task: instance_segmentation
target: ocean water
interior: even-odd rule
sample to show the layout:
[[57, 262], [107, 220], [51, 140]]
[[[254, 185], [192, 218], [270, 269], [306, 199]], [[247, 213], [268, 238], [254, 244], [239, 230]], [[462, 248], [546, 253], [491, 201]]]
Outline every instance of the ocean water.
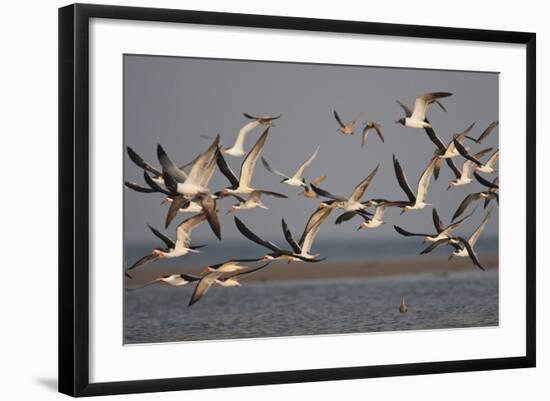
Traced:
[[[176, 288], [153, 286], [125, 293], [124, 328], [124, 342], [128, 344], [289, 336], [432, 329], [497, 326], [499, 322], [498, 295], [498, 270], [474, 271], [445, 274], [424, 274], [379, 278], [348, 278], [324, 280], [299, 280], [247, 283], [241, 287], [230, 288], [212, 287], [205, 297], [191, 307], [187, 306], [193, 290], [193, 285]], [[408, 313], [402, 315], [398, 309], [402, 295], [409, 307]]]

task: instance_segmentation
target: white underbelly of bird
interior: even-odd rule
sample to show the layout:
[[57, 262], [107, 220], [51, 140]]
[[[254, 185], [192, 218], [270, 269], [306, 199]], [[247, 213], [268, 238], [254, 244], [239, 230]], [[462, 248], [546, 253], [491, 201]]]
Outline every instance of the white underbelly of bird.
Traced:
[[427, 128], [431, 127], [431, 125], [422, 120], [414, 119], [409, 117], [405, 119], [405, 126], [409, 127], [410, 128]]
[[199, 193], [208, 193], [209, 189], [205, 187], [200, 186], [200, 185], [185, 183], [178, 183], [177, 188], [178, 193], [179, 193], [185, 196], [193, 196]]
[[299, 187], [305, 186], [304, 182], [301, 180], [294, 178], [291, 178], [284, 180], [284, 183], [290, 186], [294, 186]]

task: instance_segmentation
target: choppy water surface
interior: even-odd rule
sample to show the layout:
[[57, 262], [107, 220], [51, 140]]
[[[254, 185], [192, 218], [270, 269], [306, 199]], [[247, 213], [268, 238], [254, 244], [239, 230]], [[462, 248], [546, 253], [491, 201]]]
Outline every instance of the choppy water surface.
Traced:
[[[445, 276], [431, 274], [382, 278], [356, 278], [331, 280], [283, 281], [245, 283], [243, 287], [229, 288], [212, 287], [206, 296], [190, 308], [187, 304], [194, 288], [190, 285], [179, 288], [151, 287], [125, 293], [125, 344], [139, 343], [285, 336], [447, 328], [482, 327], [498, 325], [498, 271], [474, 272], [456, 273]], [[410, 309], [407, 314], [399, 314], [398, 307], [403, 294]]]

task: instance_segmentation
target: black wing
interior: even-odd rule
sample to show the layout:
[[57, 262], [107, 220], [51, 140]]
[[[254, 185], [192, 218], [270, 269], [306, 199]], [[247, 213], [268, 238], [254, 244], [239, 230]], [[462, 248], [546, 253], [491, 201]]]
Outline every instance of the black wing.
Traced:
[[203, 210], [206, 216], [206, 219], [210, 226], [212, 231], [219, 240], [221, 240], [221, 229], [219, 220], [217, 215], [216, 208], [216, 200], [209, 196], [202, 196], [200, 202]]
[[433, 208], [432, 213], [433, 222], [436, 229], [438, 233], [441, 233], [445, 229], [441, 220], [436, 209], [437, 208]]
[[243, 235], [250, 240], [275, 252], [281, 251], [282, 250], [270, 241], [263, 240], [247, 228], [241, 220], [234, 216], [234, 219], [236, 226], [239, 231]]
[[265, 195], [272, 196], [278, 198], [288, 198], [288, 196], [284, 194], [279, 193], [265, 190], [256, 190], [255, 192]]
[[477, 141], [480, 142], [484, 140], [493, 130], [499, 123], [498, 121], [494, 121], [488, 126], [478, 138]]
[[452, 159], [449, 158], [445, 159], [445, 160], [448, 166], [450, 167], [454, 174], [457, 179], [459, 179], [461, 176], [461, 172], [457, 167]]
[[130, 158], [136, 165], [149, 172], [156, 176], [160, 176], [161, 172], [157, 169], [152, 166], [148, 163], [144, 161], [144, 159], [135, 152], [131, 147], [127, 146], [127, 152]]
[[149, 228], [155, 236], [156, 236], [162, 241], [163, 241], [168, 248], [172, 248], [172, 250], [175, 246], [175, 245], [174, 241], [153, 227], [149, 225], [148, 226]]
[[231, 185], [231, 188], [235, 189], [238, 188], [239, 184], [239, 180], [235, 175], [231, 169], [229, 167], [226, 161], [221, 152], [221, 151], [217, 150], [216, 155], [216, 162], [218, 166], [223, 175], [227, 178]]
[[126, 272], [127, 272], [134, 269], [144, 265], [153, 261], [157, 259], [158, 257], [159, 256], [155, 255], [150, 254], [145, 256], [140, 259], [126, 270]]
[[467, 251], [469, 256], [474, 264], [482, 270], [486, 270], [485, 269], [481, 264], [469, 242], [465, 240], [465, 239], [461, 237], [457, 237], [456, 239], [464, 246]]
[[147, 172], [148, 171], [144, 171], [144, 179], [147, 184], [150, 188], [156, 190], [154, 191], [162, 193], [171, 197], [172, 193], [166, 190], [159, 185], [151, 178]]
[[490, 182], [485, 179], [477, 173], [474, 173], [474, 175], [477, 181], [481, 184], [489, 188], [499, 189], [499, 185], [494, 182], [496, 181]]
[[476, 158], [469, 154], [465, 147], [454, 137], [453, 142], [456, 148], [461, 155], [466, 159], [471, 161], [477, 165], [479, 166], [483, 166], [483, 163]]
[[289, 228], [284, 218], [281, 220], [282, 226], [282, 228], [285, 238], [295, 253], [300, 254], [301, 252], [301, 248], [298, 244], [293, 237]]
[[345, 222], [350, 220], [358, 213], [355, 211], [347, 211], [349, 212], [345, 212], [338, 216], [336, 220], [335, 219], [335, 224], [340, 224], [343, 222]]
[[335, 118], [340, 126], [343, 128], [345, 127], [345, 124], [344, 124], [336, 111], [335, 109], [333, 112]]
[[395, 225], [393, 226], [396, 232], [403, 236], [417, 236], [426, 237], [431, 235], [432, 234], [414, 233], [410, 232], [405, 230], [398, 226]]
[[136, 183], [135, 183], [127, 181], [125, 182], [125, 186], [135, 191], [142, 193], [156, 193], [157, 191], [149, 187], [144, 187]]
[[398, 182], [403, 191], [404, 191], [411, 202], [416, 202], [416, 197], [414, 193], [412, 191], [409, 185], [402, 169], [398, 161], [395, 156], [394, 154], [393, 157], [394, 168]]
[[451, 221], [453, 221], [457, 218], [466, 210], [470, 203], [477, 200], [481, 197], [480, 193], [471, 193], [465, 197], [458, 207], [454, 215], [453, 216]]
[[406, 106], [402, 103], [400, 101], [396, 100], [397, 104], [398, 103], [405, 113], [406, 117], [410, 117], [412, 115], [412, 111]]
[[331, 193], [318, 187], [313, 184], [309, 183], [312, 189], [317, 195], [339, 201], [343, 201], [346, 199], [345, 198], [331, 194]]
[[168, 156], [162, 146], [159, 143], [157, 146], [157, 156], [159, 161], [163, 168], [163, 172], [165, 172], [174, 178], [178, 182], [183, 183], [187, 178], [183, 172], [178, 168]]
[[177, 215], [180, 208], [185, 208], [189, 205], [190, 201], [186, 199], [185, 199], [183, 195], [172, 196], [172, 202], [170, 205], [165, 221], [165, 228], [169, 228], [168, 227], [173, 220]]
[[431, 244], [420, 253], [421, 255], [426, 254], [431, 252], [437, 248], [442, 245], [448, 244], [449, 240], [448, 238], [444, 238], [434, 242]]

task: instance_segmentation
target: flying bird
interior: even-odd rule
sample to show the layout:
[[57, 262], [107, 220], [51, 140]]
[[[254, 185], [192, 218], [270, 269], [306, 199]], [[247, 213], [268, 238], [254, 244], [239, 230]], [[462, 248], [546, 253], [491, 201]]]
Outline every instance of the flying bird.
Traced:
[[230, 194], [239, 201], [238, 203], [231, 206], [228, 210], [227, 214], [239, 210], [246, 210], [254, 208], [259, 207], [263, 209], [269, 209], [261, 200], [262, 195], [272, 196], [278, 198], [288, 198], [286, 195], [270, 191], [256, 190], [251, 192], [249, 196], [246, 199], [240, 196], [235, 194]]
[[[306, 185], [303, 191], [299, 193], [299, 195], [303, 195], [305, 197], [311, 199], [317, 198], [319, 196], [317, 194], [310, 186]], [[322, 175], [324, 176], [319, 176], [310, 181], [310, 184], [317, 186], [326, 179], [327, 175]]]
[[384, 138], [379, 124], [375, 122], [371, 121], [367, 121], [364, 125], [364, 127], [362, 131], [362, 136], [361, 147], [364, 147], [365, 142], [366, 142], [369, 131], [372, 129], [376, 132], [381, 141], [384, 142]]
[[[474, 166], [476, 170], [484, 173], [491, 174], [495, 172], [494, 166], [499, 156], [499, 150], [497, 149], [491, 156], [486, 163], [483, 163], [478, 159], [483, 156], [486, 152], [482, 151], [474, 155], [470, 155], [467, 149], [463, 147], [460, 143], [456, 143], [457, 149], [462, 156]], [[489, 151], [493, 149], [489, 148], [484, 151]]]
[[460, 154], [456, 147], [456, 141], [461, 145], [463, 144], [466, 138], [470, 139], [474, 141], [478, 141], [477, 140], [466, 135], [471, 131], [475, 124], [475, 122], [469, 126], [461, 133], [454, 135], [452, 139], [447, 146], [444, 153], [440, 157], [444, 159], [449, 159], [458, 156]]
[[322, 224], [333, 210], [330, 208], [324, 208], [320, 207], [314, 211], [308, 220], [299, 241], [296, 242], [287, 224], [283, 218], [282, 221], [282, 227], [285, 238], [295, 253], [307, 259], [317, 259], [321, 254], [311, 254], [311, 248]]
[[491, 213], [490, 209], [478, 227], [467, 240], [461, 237], [451, 237], [439, 240], [433, 243], [421, 252], [422, 255], [430, 252], [442, 245], [451, 245], [456, 249], [450, 254], [449, 258], [450, 260], [453, 256], [464, 257], [470, 257], [473, 263], [482, 270], [486, 270], [481, 264], [474, 250], [474, 246], [489, 220]]
[[394, 224], [394, 228], [396, 232], [403, 236], [409, 237], [410, 236], [415, 236], [424, 237], [423, 242], [435, 242], [444, 239], [449, 238], [454, 230], [470, 218], [475, 211], [466, 216], [458, 221], [449, 225], [445, 227], [442, 222], [435, 208], [433, 208], [432, 213], [432, 217], [436, 232], [435, 234], [417, 233], [413, 233], [406, 230]]
[[[240, 283], [235, 278], [242, 274], [248, 274], [266, 267], [270, 262], [264, 264], [258, 267], [241, 273], [242, 270], [246, 268], [245, 266], [239, 264], [237, 260], [231, 260], [217, 265], [209, 266], [208, 271], [198, 282], [190, 299], [189, 306], [193, 305], [205, 296], [210, 287], [214, 284], [226, 287], [240, 286]], [[221, 277], [226, 273], [234, 273], [224, 278]]]
[[284, 178], [281, 182], [286, 184], [290, 186], [305, 187], [306, 185], [305, 181], [303, 176], [306, 168], [311, 164], [317, 155], [319, 150], [319, 146], [318, 145], [315, 151], [298, 169], [291, 177], [271, 167], [265, 158], [261, 157], [262, 163], [267, 170], [273, 174], [278, 175]]
[[190, 274], [174, 274], [170, 275], [164, 275], [156, 278], [146, 283], [141, 286], [126, 289], [132, 291], [140, 289], [159, 283], [164, 283], [170, 286], [174, 287], [178, 287], [186, 285], [193, 282], [199, 281], [203, 277]]
[[263, 125], [274, 126], [273, 121], [281, 117], [281, 115], [276, 116], [272, 117], [268, 116], [262, 117], [255, 117], [246, 113], [242, 113], [245, 117], [252, 120], [243, 126], [239, 131], [235, 140], [234, 144], [230, 147], [221, 149], [222, 153], [235, 157], [243, 157], [246, 153], [244, 146], [245, 142], [249, 134], [258, 126]]
[[402, 207], [402, 211], [413, 210], [419, 210], [428, 205], [425, 201], [434, 166], [438, 158], [434, 157], [432, 158], [423, 172], [418, 182], [416, 196], [413, 192], [408, 183], [407, 179], [401, 166], [394, 154], [393, 158], [394, 168], [398, 183], [409, 199], [408, 203]]
[[360, 202], [367, 188], [375, 176], [379, 168], [378, 164], [373, 171], [354, 188], [349, 198], [345, 198], [341, 196], [331, 194], [331, 193], [312, 184], [311, 185], [312, 189], [320, 196], [331, 199], [331, 202], [322, 202], [321, 207], [339, 208], [348, 211], [355, 211], [367, 208], [367, 204]]
[[[473, 156], [467, 155], [469, 156], [463, 163], [461, 172], [461, 176], [450, 182], [447, 188], [448, 189], [455, 187], [463, 186], [468, 184], [472, 182], [472, 175], [475, 171], [477, 165], [471, 160], [475, 160], [479, 163], [483, 165], [478, 159], [484, 155], [492, 150], [492, 148], [488, 148], [480, 151]], [[457, 141], [457, 146], [464, 151], [463, 147]]]
[[244, 117], [255, 121], [262, 125], [270, 127], [274, 127], [275, 126], [273, 122], [275, 120], [280, 119], [282, 115], [280, 114], [276, 116], [269, 116], [259, 117], [251, 115], [247, 113], [243, 113]]
[[[433, 142], [436, 147], [434, 154], [434, 156], [439, 156], [443, 155], [446, 151], [447, 147], [435, 132], [431, 125], [429, 126], [423, 127], [429, 139]], [[446, 163], [453, 172], [456, 178], [460, 177], [461, 173], [460, 171], [456, 166], [451, 158], [444, 159]], [[441, 164], [441, 159], [438, 159], [434, 166], [434, 177], [437, 181], [439, 175]], [[398, 100], [396, 102], [400, 105], [407, 115], [411, 115], [412, 111], [406, 106]], [[437, 102], [443, 110], [447, 110], [438, 102]], [[425, 122], [429, 125], [430, 123], [426, 117]]]
[[360, 113], [353, 118], [352, 120], [345, 124], [343, 122], [335, 109], [333, 112], [334, 116], [340, 127], [336, 130], [340, 133], [349, 136], [355, 135], [353, 130], [354, 126], [361, 117], [362, 113]]
[[491, 182], [488, 181], [474, 172], [474, 176], [479, 183], [487, 187], [487, 190], [482, 191], [469, 194], [462, 200], [453, 216], [452, 221], [459, 217], [468, 207], [472, 202], [482, 199], [484, 200], [484, 208], [487, 207], [491, 200], [495, 199], [498, 204], [499, 200], [498, 189], [499, 189], [498, 182], [498, 176]]
[[197, 226], [206, 220], [206, 214], [202, 213], [193, 216], [180, 223], [176, 230], [176, 240], [175, 242], [170, 238], [157, 230], [153, 226], [148, 226], [152, 233], [165, 243], [166, 248], [162, 248], [158, 247], [153, 249], [151, 254], [144, 256], [126, 270], [126, 274], [128, 272], [158, 259], [169, 259], [183, 256], [191, 252], [200, 252], [196, 250], [204, 246], [190, 246], [190, 236], [193, 228]]
[[264, 256], [261, 260], [281, 260], [292, 261], [319, 262], [324, 259], [314, 259], [303, 256], [296, 252], [283, 249], [274, 244], [273, 242], [262, 239], [245, 226], [243, 222], [236, 217], [234, 217], [235, 223], [238, 230], [248, 239], [272, 251]]
[[419, 128], [432, 127], [429, 123], [425, 121], [427, 108], [429, 104], [433, 103], [439, 99], [447, 97], [452, 95], [452, 93], [446, 92], [435, 92], [431, 93], [427, 93], [423, 95], [416, 98], [414, 108], [410, 116], [405, 108], [406, 116], [396, 121], [398, 123], [404, 126], [411, 128]]
[[497, 121], [493, 121], [493, 122], [489, 124], [489, 125], [482, 133], [477, 139], [477, 142], [480, 143], [498, 126], [499, 122]]
[[223, 195], [238, 194], [248, 194], [256, 190], [250, 186], [256, 162], [263, 148], [269, 131], [269, 125], [252, 148], [242, 162], [240, 172], [239, 178], [235, 175], [225, 160], [221, 152], [219, 150], [216, 154], [216, 162], [223, 175], [227, 178], [231, 185], [223, 190]]
[[189, 174], [187, 175], [173, 163], [162, 146], [158, 143], [157, 148], [157, 156], [163, 169], [163, 177], [166, 185], [166, 177], [169, 176], [175, 184], [174, 191], [187, 197], [192, 197], [201, 194], [206, 194], [210, 192], [207, 187], [208, 183], [212, 176], [215, 169], [216, 152], [219, 152], [219, 133], [208, 149], [197, 157], [193, 163]]

